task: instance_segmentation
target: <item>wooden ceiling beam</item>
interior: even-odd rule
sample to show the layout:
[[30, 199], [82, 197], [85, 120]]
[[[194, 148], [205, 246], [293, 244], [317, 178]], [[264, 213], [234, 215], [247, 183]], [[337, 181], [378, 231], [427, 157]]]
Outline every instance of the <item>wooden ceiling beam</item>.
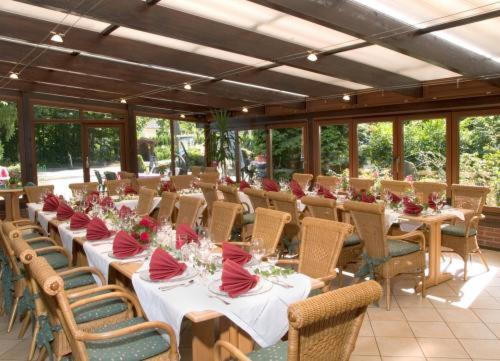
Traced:
[[100, 33], [101, 36], [107, 36], [109, 35], [114, 31], [120, 27], [117, 25], [111, 24], [102, 31]]
[[415, 31], [413, 35], [422, 35], [434, 32], [448, 29], [466, 25], [486, 20], [498, 17], [500, 16], [500, 10], [494, 10], [496, 11], [487, 12], [476, 15], [438, 24], [434, 25], [421, 29]]

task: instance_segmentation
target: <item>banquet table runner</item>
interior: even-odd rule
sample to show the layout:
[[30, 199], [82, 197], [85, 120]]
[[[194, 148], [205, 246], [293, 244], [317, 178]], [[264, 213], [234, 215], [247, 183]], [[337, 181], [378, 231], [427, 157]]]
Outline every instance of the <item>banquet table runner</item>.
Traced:
[[29, 220], [33, 223], [35, 223], [37, 218], [37, 212], [42, 210], [43, 206], [43, 204], [39, 203], [27, 203], [27, 207]]
[[[109, 265], [113, 262], [118, 260], [109, 257], [108, 252], [112, 252], [112, 243], [114, 236], [109, 238], [93, 242], [91, 241], [87, 241], [83, 244], [83, 248], [85, 252], [89, 266], [94, 267], [101, 271], [106, 281], [108, 281], [109, 269]], [[99, 279], [94, 275], [96, 282], [100, 283]], [[110, 241], [106, 243], [106, 241]]]
[[65, 249], [67, 249], [70, 254], [72, 253], [73, 245], [73, 239], [77, 237], [84, 237], [86, 233], [86, 229], [77, 230], [73, 230], [69, 229], [69, 223], [66, 222], [58, 225], [58, 230], [60, 237], [62, 243]]
[[37, 219], [40, 225], [44, 230], [47, 234], [49, 230], [48, 228], [49, 222], [54, 219], [56, 219], [56, 212], [48, 212], [39, 210], [37, 214]]
[[[134, 211], [137, 207], [138, 202], [138, 198], [133, 199], [126, 199], [119, 201], [115, 201], [114, 203], [115, 207], [119, 210], [125, 205]], [[161, 202], [161, 197], [154, 197], [150, 211], [150, 213], [159, 206], [160, 200]]]

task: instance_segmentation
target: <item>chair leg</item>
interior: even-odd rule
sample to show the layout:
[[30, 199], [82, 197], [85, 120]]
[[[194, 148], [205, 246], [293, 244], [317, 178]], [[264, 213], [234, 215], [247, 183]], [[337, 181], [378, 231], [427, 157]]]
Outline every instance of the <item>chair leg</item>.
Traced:
[[9, 320], [7, 332], [10, 333], [12, 330], [14, 322], [16, 318], [18, 305], [20, 300], [20, 298], [19, 297], [15, 297], [13, 304], [12, 312]]
[[468, 262], [468, 258], [467, 256], [463, 258], [464, 260], [464, 281], [467, 281], [467, 272]]
[[424, 267], [421, 274], [421, 286], [422, 288], [421, 293], [421, 297], [424, 298], [425, 298], [425, 267]]
[[[28, 361], [31, 361], [33, 358], [35, 353], [36, 347], [36, 340], [39, 330], [39, 323], [37, 319], [35, 322], [32, 338], [30, 345], [28, 357]], [[40, 351], [40, 354], [42, 354], [42, 350], [46, 349], [44, 348], [43, 347]]]
[[19, 331], [18, 338], [20, 339], [24, 338], [24, 336], [27, 330], [31, 320], [32, 313], [33, 311], [29, 310], [31, 311], [26, 312], [26, 314], [22, 321], [20, 332]]
[[43, 346], [40, 350], [39, 354], [37, 358], [37, 361], [44, 361], [47, 357], [47, 350]]
[[385, 289], [386, 295], [386, 308], [388, 312], [390, 309], [391, 297], [391, 293], [390, 278], [387, 278], [385, 281], [386, 291]]
[[341, 267], [338, 267], [338, 285], [340, 289], [343, 285], [343, 271]]
[[482, 253], [480, 249], [478, 249], [477, 252], [479, 255], [481, 259], [481, 260], [485, 267], [488, 273], [489, 271], [490, 270], [485, 257], [483, 253]]

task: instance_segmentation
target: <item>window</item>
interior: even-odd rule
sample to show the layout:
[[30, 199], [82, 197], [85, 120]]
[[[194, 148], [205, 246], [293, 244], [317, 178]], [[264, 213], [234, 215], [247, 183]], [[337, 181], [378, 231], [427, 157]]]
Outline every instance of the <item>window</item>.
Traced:
[[6, 180], [7, 174], [12, 175], [20, 176], [19, 142], [18, 139], [18, 116], [16, 103], [12, 102], [2, 101], [0, 99], [0, 183]]
[[88, 128], [89, 161], [90, 171], [90, 180], [94, 182], [98, 181], [96, 174], [97, 171], [104, 175], [107, 172], [118, 173], [121, 169], [121, 131], [120, 127], [105, 127], [93, 126]]
[[304, 171], [303, 138], [303, 130], [300, 126], [296, 128], [279, 128], [271, 130], [271, 141], [273, 178], [277, 180], [287, 180], [291, 179], [292, 174], [296, 172], [300, 173]]
[[49, 106], [35, 105], [34, 108], [34, 113], [35, 119], [79, 119], [79, 110], [75, 109], [70, 109], [53, 107]]
[[392, 178], [393, 139], [393, 122], [374, 122], [372, 123], [365, 123], [359, 124], [357, 128], [358, 144], [358, 172], [360, 177], [373, 178]]
[[197, 123], [185, 121], [174, 121], [174, 135], [175, 157], [176, 174], [187, 174], [191, 166], [205, 166], [205, 142], [204, 129], [200, 127], [199, 128]]
[[431, 181], [446, 182], [446, 119], [441, 118], [439, 119], [432, 119], [405, 121], [403, 130], [404, 134], [404, 141], [403, 145], [404, 149], [404, 163], [403, 167], [405, 177], [410, 176], [416, 181]]
[[464, 118], [460, 121], [459, 128], [459, 171], [460, 183], [465, 184], [490, 186], [490, 192], [488, 195], [486, 204], [492, 206], [500, 206], [500, 115], [490, 115], [488, 116], [473, 116]]
[[170, 121], [166, 119], [149, 117], [138, 116], [136, 119], [137, 137], [138, 163], [139, 173], [157, 174], [162, 173], [169, 174], [171, 161], [171, 146]]
[[239, 131], [240, 157], [241, 178], [247, 181], [253, 180], [255, 178], [262, 178], [267, 177], [266, 138], [266, 131], [262, 129], [257, 129], [255, 130], [249, 130]]
[[333, 125], [320, 126], [321, 174], [326, 175], [335, 175], [348, 174], [349, 166], [349, 127], [345, 124], [333, 124]]
[[124, 115], [117, 114], [111, 113], [100, 112], [90, 111], [84, 111], [83, 114], [83, 118], [87, 120], [107, 120], [124, 119]]

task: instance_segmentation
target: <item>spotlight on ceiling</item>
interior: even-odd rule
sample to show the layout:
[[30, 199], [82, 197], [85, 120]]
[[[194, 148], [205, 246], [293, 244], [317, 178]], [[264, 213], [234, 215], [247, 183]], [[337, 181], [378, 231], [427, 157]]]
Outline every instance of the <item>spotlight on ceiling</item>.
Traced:
[[192, 88], [190, 84], [188, 83], [187, 82], [184, 86], [184, 89], [187, 90], [191, 90]]
[[314, 62], [318, 60], [318, 56], [313, 52], [312, 52], [308, 54], [307, 59], [308, 60], [312, 62]]
[[60, 33], [51, 32], [52, 34], [51, 38], [49, 39], [53, 42], [58, 43], [63, 43], [64, 40], [63, 39], [64, 34]]
[[248, 113], [249, 109], [247, 107], [243, 107], [242, 110], [243, 111], [241, 112]]
[[345, 101], [348, 102], [349, 100], [350, 102], [351, 98], [349, 94], [344, 94], [342, 98], [344, 102]]
[[15, 80], [19, 79], [19, 77], [18, 73], [12, 72], [10, 72], [9, 77], [11, 79], [17, 79]]
[[121, 98], [120, 101], [121, 104], [126, 104], [127, 102], [127, 100], [123, 98]]
[[181, 114], [180, 117], [181, 118], [183, 119], [186, 118], [185, 114]]

